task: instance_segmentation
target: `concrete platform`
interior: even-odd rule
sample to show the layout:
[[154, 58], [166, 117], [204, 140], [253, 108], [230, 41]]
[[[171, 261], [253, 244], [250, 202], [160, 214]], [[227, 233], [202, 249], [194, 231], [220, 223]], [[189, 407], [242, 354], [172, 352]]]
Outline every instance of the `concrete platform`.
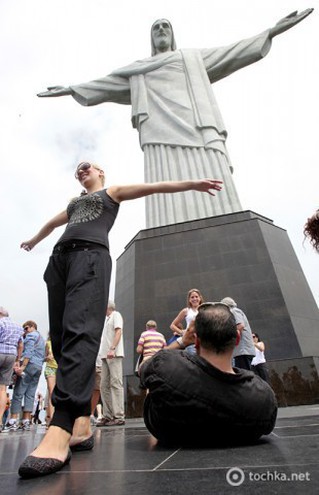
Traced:
[[54, 475], [32, 480], [20, 480], [16, 471], [22, 461], [39, 442], [45, 431], [42, 426], [34, 427], [31, 432], [12, 432], [0, 435], [0, 495], [92, 495], [108, 494], [117, 495], [146, 495], [197, 494], [204, 495], [253, 494], [301, 494], [314, 495], [319, 493], [319, 461], [318, 457], [319, 437], [319, 405], [280, 408], [275, 431], [253, 446], [222, 449], [171, 449], [158, 446], [156, 441], [147, 431], [141, 419], [129, 419], [124, 427], [102, 428], [95, 428], [95, 447], [93, 451], [74, 453], [70, 465]]

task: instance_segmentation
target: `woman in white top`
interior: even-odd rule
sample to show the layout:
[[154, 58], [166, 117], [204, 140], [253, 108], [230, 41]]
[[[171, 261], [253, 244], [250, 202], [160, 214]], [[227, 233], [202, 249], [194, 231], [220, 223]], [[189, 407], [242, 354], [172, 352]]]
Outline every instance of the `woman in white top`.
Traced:
[[[183, 335], [183, 334], [190, 324], [195, 318], [198, 312], [198, 306], [204, 302], [203, 297], [201, 293], [198, 289], [194, 288], [188, 291], [187, 296], [187, 307], [183, 308], [176, 317], [171, 324], [170, 328], [176, 338]], [[192, 345], [187, 348], [188, 352], [195, 353], [195, 346]], [[186, 329], [184, 331], [184, 327], [183, 322], [185, 321], [186, 325]]]
[[269, 377], [264, 351], [265, 351], [265, 345], [260, 339], [257, 333], [252, 334], [256, 354], [252, 361], [251, 366], [252, 371], [254, 371], [256, 375], [260, 376], [262, 379], [268, 383], [270, 382]]

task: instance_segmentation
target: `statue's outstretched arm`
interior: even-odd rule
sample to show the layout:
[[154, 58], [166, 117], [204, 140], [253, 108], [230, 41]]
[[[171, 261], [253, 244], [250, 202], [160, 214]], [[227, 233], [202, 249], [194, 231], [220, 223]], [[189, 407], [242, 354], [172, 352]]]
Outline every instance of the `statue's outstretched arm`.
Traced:
[[49, 91], [42, 92], [37, 94], [38, 97], [56, 97], [68, 95], [71, 95], [72, 93], [70, 88], [61, 86], [53, 86], [46, 89]]
[[293, 27], [304, 19], [313, 12], [314, 8], [310, 8], [305, 10], [300, 13], [297, 11], [292, 12], [292, 13], [278, 21], [276, 25], [272, 28], [271, 27], [269, 35], [271, 39], [272, 38], [284, 32]]

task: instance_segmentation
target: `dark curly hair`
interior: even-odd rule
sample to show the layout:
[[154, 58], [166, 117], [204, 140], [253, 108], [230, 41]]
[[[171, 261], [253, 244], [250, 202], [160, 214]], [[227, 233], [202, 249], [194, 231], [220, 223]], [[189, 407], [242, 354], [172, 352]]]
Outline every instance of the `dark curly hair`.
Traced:
[[305, 238], [309, 238], [308, 239], [316, 251], [319, 253], [319, 210], [317, 210], [315, 214], [314, 214], [309, 218], [308, 219], [304, 227], [303, 233], [304, 233]]

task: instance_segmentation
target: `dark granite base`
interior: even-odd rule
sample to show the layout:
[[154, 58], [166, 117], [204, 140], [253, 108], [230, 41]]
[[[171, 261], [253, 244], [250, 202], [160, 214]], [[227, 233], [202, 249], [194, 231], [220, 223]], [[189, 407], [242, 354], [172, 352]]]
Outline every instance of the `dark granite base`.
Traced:
[[275, 392], [279, 406], [294, 406], [306, 404], [314, 404], [319, 403], [319, 357], [305, 357], [305, 358], [281, 360], [268, 362], [268, 366], [270, 374], [271, 385]]
[[[157, 321], [159, 329], [168, 339], [171, 335], [170, 324], [177, 314], [186, 304], [186, 294], [190, 288], [196, 287], [202, 291], [206, 300], [217, 301], [226, 296], [234, 298], [239, 306], [247, 315], [253, 330], [257, 332], [265, 343], [267, 361], [277, 363], [273, 367], [274, 381], [277, 372], [281, 381], [286, 370], [279, 365], [279, 361], [319, 356], [319, 314], [318, 309], [286, 231], [274, 225], [270, 219], [249, 211], [235, 213], [140, 231], [128, 245], [117, 261], [116, 285], [115, 298], [117, 307], [124, 317], [125, 347], [124, 374], [127, 378], [133, 375], [137, 357], [135, 353], [137, 342], [147, 320], [152, 319]], [[310, 401], [317, 400], [316, 392], [312, 391]], [[291, 404], [291, 395], [285, 401]], [[307, 402], [296, 402], [297, 393], [294, 404]]]
[[143, 417], [143, 406], [146, 393], [146, 390], [142, 389], [140, 385], [140, 381], [138, 377], [134, 376], [127, 376], [125, 381], [126, 383], [126, 417], [131, 418], [136, 418]]

